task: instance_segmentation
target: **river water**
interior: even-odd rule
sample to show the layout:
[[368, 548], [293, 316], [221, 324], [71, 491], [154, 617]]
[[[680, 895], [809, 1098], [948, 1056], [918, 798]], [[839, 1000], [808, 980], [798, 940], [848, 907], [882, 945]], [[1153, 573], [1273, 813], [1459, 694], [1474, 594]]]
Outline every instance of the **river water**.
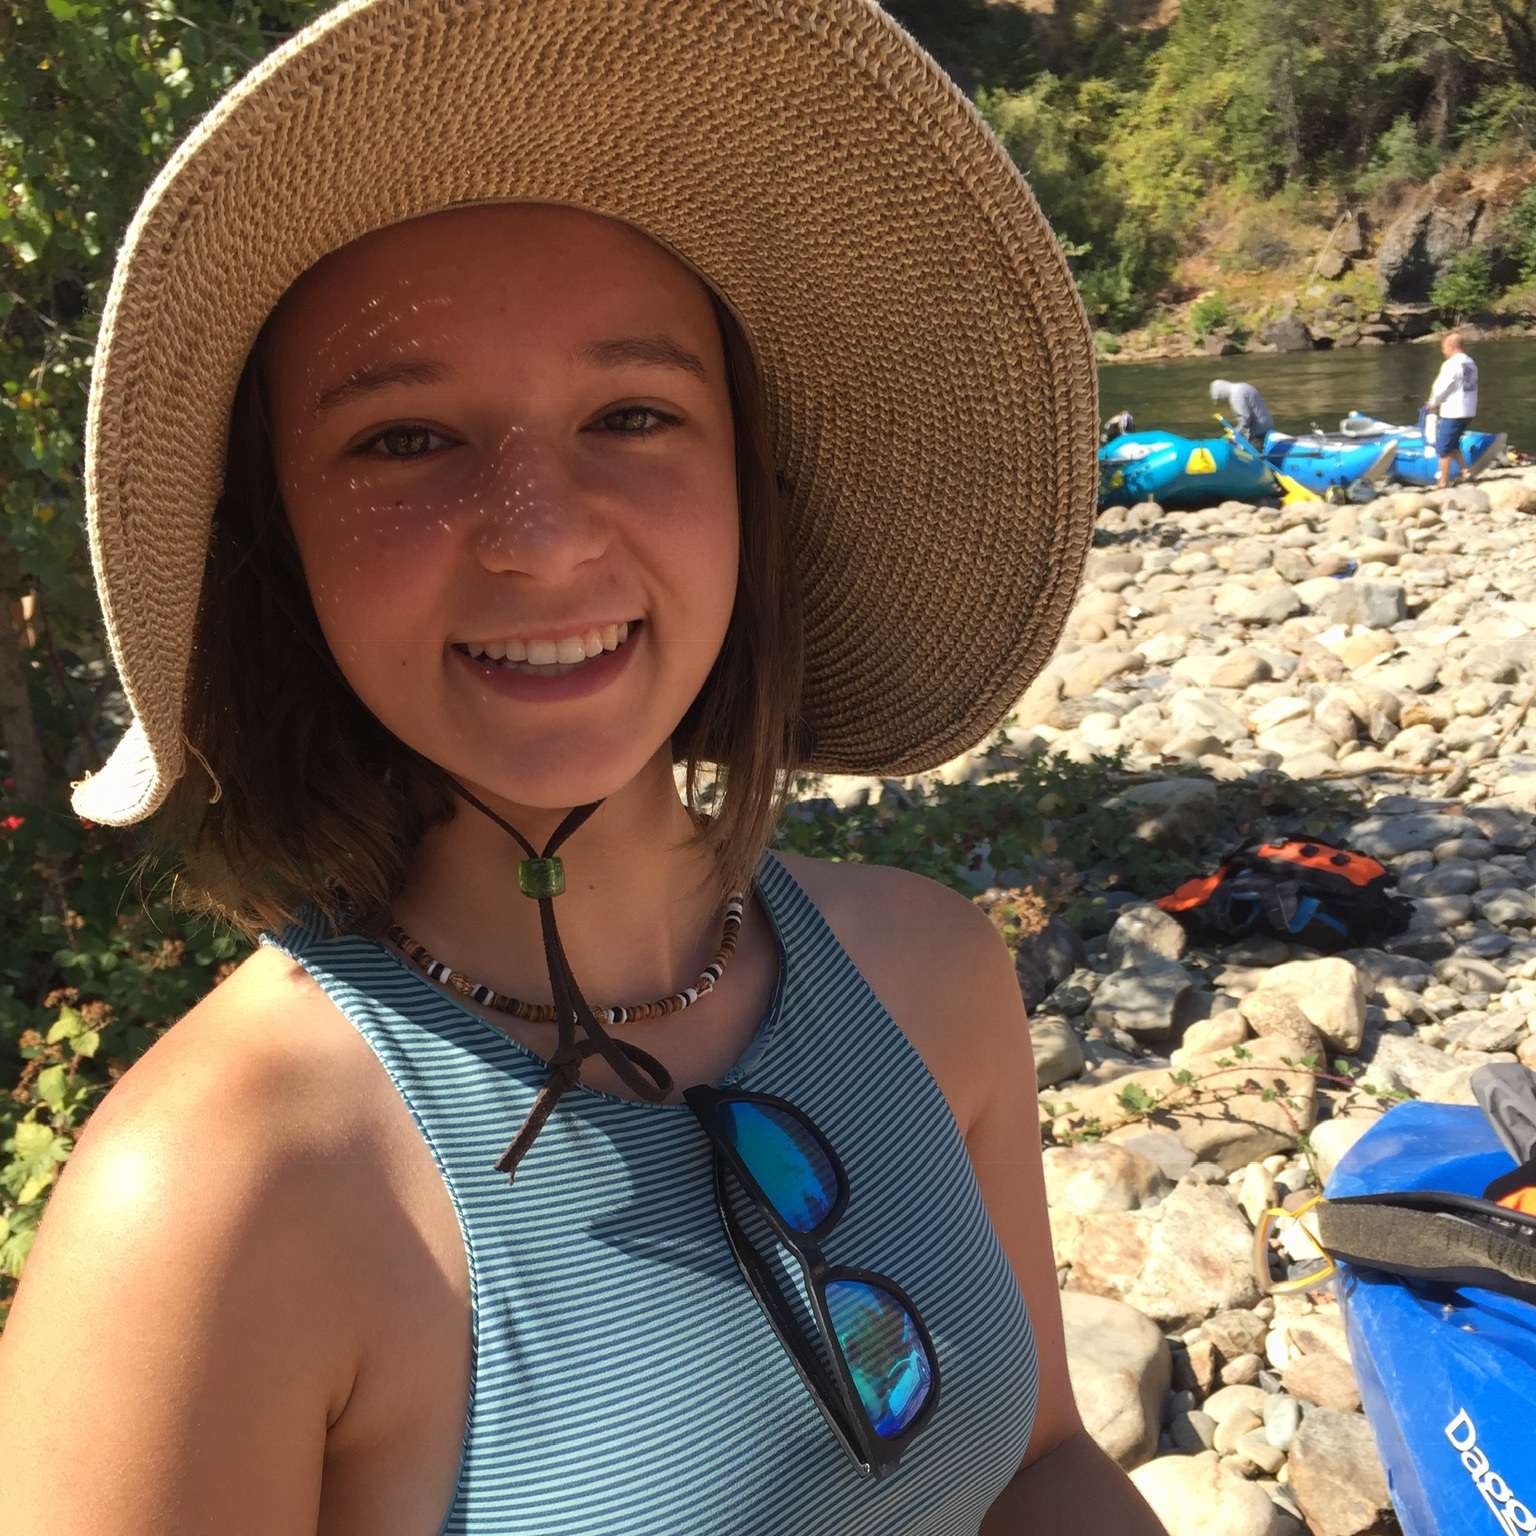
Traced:
[[[1105, 365], [1100, 368], [1101, 416], [1129, 408], [1139, 429], [1172, 431], [1193, 437], [1209, 436], [1218, 431], [1207, 388], [1213, 378], [1248, 382], [1261, 390], [1280, 429], [1300, 433], [1316, 422], [1327, 430], [1337, 430], [1339, 419], [1353, 408], [1395, 423], [1413, 423], [1442, 359], [1437, 345], [1420, 343], [1281, 354], [1259, 354]], [[1480, 428], [1508, 433], [1512, 445], [1536, 451], [1536, 337], [1473, 343], [1466, 348], [1478, 363], [1480, 378]]]

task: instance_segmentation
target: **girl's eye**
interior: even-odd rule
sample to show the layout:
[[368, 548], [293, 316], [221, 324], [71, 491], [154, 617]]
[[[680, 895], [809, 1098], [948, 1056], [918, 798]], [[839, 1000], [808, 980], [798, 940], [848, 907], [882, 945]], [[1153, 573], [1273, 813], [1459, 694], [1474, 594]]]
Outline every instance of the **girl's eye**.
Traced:
[[383, 429], [358, 447], [357, 453], [370, 457], [409, 460], [423, 457], [434, 450], [434, 445], [451, 445], [450, 440], [429, 428], [417, 425], [401, 425]]
[[606, 430], [620, 435], [637, 436], [646, 436], [678, 423], [678, 418], [649, 407], [627, 406], [610, 411], [600, 418], [600, 424]]

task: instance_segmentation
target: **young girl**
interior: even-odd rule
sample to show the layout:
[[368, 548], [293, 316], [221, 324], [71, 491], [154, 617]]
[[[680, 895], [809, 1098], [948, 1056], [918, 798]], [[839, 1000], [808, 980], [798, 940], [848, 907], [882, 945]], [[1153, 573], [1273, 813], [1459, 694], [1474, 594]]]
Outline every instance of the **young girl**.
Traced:
[[[13, 1525], [115, 1536], [892, 1533], [1155, 1530], [1151, 1514], [1079, 1427], [1067, 1379], [1038, 1145], [1032, 1052], [1009, 957], [970, 903], [903, 872], [763, 852], [791, 771], [912, 772], [981, 740], [1047, 657], [1078, 580], [1095, 496], [1092, 348], [1064, 266], [1029, 194], [962, 100], [915, 47], [865, 0], [350, 0], [259, 66], [197, 129], [150, 191], [121, 251], [93, 378], [87, 478], [96, 581], [135, 724], [105, 770], [76, 787], [82, 816], [166, 825], [196, 899], [263, 938], [262, 947], [124, 1076], [90, 1122], [34, 1248], [0, 1355], [0, 1431], [11, 1444], [93, 1430], [67, 1481], [12, 1461], [4, 1501]], [[88, 1335], [75, 1322], [84, 1295], [118, 1299]]]

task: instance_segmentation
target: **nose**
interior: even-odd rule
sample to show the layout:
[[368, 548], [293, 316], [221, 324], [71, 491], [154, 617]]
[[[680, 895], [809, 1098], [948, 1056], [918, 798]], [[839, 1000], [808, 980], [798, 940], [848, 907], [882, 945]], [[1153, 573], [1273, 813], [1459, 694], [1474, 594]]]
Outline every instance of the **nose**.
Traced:
[[479, 517], [475, 537], [476, 552], [483, 566], [491, 572], [522, 574], [553, 585], [562, 584], [583, 565], [600, 558], [608, 547], [610, 532], [600, 511], [567, 470], [555, 448], [532, 443], [526, 436], [509, 436], [488, 466], [486, 481], [478, 497]]

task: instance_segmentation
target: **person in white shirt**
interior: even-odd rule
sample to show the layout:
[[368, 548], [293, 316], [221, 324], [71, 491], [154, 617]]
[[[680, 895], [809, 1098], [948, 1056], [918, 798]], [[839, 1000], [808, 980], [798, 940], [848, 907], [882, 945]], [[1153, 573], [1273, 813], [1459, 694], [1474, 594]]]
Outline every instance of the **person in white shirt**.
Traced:
[[1445, 360], [1436, 377], [1427, 402], [1427, 409], [1438, 416], [1435, 434], [1435, 450], [1439, 458], [1438, 483], [1442, 488], [1449, 485], [1452, 459], [1459, 464], [1462, 478], [1470, 479], [1470, 470], [1460, 446], [1462, 438], [1476, 413], [1478, 401], [1478, 369], [1473, 359], [1463, 351], [1460, 334], [1452, 331], [1443, 338], [1441, 348]]

